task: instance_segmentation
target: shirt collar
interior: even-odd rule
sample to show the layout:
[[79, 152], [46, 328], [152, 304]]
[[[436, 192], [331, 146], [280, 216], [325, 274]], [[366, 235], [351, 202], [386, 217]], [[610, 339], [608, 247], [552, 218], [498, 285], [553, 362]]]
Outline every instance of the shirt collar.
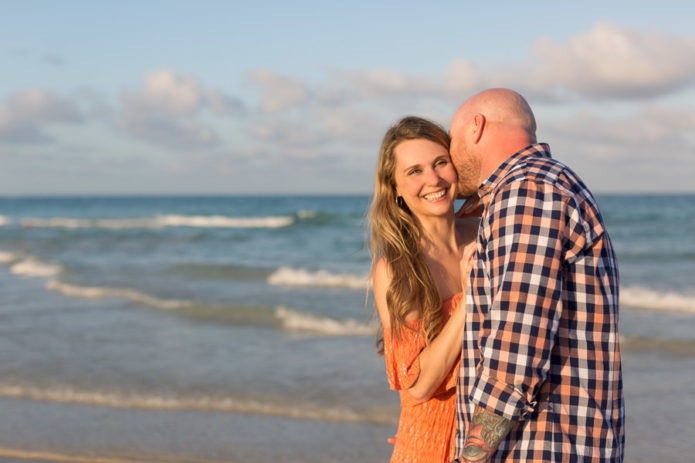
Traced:
[[481, 199], [493, 191], [504, 176], [522, 159], [530, 156], [551, 158], [550, 146], [545, 143], [539, 143], [530, 145], [515, 153], [502, 163], [479, 187], [478, 194]]

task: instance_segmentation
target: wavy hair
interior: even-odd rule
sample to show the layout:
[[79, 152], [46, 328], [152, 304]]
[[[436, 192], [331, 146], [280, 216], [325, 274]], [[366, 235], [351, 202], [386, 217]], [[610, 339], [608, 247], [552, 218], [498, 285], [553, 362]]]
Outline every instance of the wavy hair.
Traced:
[[[413, 116], [407, 116], [400, 120], [386, 132], [381, 145], [377, 165], [374, 194], [368, 217], [372, 263], [372, 270], [380, 258], [385, 258], [390, 267], [392, 279], [386, 293], [386, 299], [390, 322], [392, 336], [399, 337], [403, 328], [413, 329], [406, 324], [406, 313], [415, 308], [420, 310], [423, 330], [428, 342], [432, 341], [440, 331], [444, 323], [440, 296], [429, 268], [425, 261], [420, 244], [423, 232], [420, 223], [396, 193], [395, 172], [396, 163], [395, 148], [404, 140], [423, 139], [439, 144], [449, 150], [450, 144], [450, 137], [442, 127], [428, 120]], [[383, 355], [383, 327], [376, 342], [378, 352]]]

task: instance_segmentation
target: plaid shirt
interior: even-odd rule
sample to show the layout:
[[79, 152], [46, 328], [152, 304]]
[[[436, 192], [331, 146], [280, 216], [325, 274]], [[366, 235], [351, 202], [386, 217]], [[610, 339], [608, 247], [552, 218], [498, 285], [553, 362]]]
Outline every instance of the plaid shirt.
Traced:
[[468, 312], [465, 329], [457, 395], [457, 421], [456, 454], [460, 455], [467, 429], [476, 404], [516, 423], [493, 457], [494, 462], [619, 462], [623, 460], [624, 438], [624, 409], [618, 331], [618, 269], [612, 246], [594, 198], [579, 178], [564, 165], [552, 159], [548, 145], [536, 144], [516, 153], [498, 168], [480, 187], [483, 213], [477, 245], [477, 263], [471, 273], [467, 298]]

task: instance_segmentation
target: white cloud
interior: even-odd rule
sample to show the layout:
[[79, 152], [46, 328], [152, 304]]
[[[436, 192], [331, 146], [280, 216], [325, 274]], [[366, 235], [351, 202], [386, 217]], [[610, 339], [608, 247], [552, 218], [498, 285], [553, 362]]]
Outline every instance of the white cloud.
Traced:
[[472, 92], [481, 87], [484, 79], [480, 71], [476, 68], [472, 62], [464, 59], [454, 59], [450, 64], [448, 68], [445, 72], [442, 79], [442, 88], [445, 95], [455, 97], [464, 98], [471, 95]]
[[189, 76], [178, 76], [172, 71], [163, 69], [149, 72], [145, 78], [144, 88], [138, 97], [140, 102], [144, 105], [156, 110], [162, 111], [174, 115], [190, 114], [196, 111], [199, 107], [201, 103], [201, 91], [197, 80]]
[[179, 75], [171, 70], [161, 69], [148, 72], [145, 77], [142, 90], [134, 94], [129, 94], [124, 97], [124, 106], [129, 110], [172, 116], [181, 116], [192, 115], [203, 109], [207, 108], [216, 114], [229, 114], [240, 110], [242, 106], [241, 102], [233, 99], [216, 90], [206, 89], [201, 86], [197, 79], [190, 76]]
[[130, 134], [138, 138], [154, 142], [169, 148], [181, 150], [185, 149], [210, 147], [218, 144], [220, 140], [216, 132], [212, 129], [188, 119], [171, 119], [159, 117], [146, 117], [148, 118], [128, 119], [122, 121], [122, 127], [128, 130]]
[[261, 113], [246, 125], [245, 132], [259, 149], [270, 151], [281, 157], [288, 158], [314, 159], [323, 157], [329, 152], [340, 152], [349, 157], [363, 158], [364, 153], [375, 154], [382, 136], [388, 126], [378, 112], [375, 113], [360, 105], [311, 104], [304, 107], [299, 115], [271, 114]]
[[296, 78], [284, 76], [268, 70], [256, 70], [250, 75], [253, 82], [261, 87], [263, 92], [262, 99], [262, 108], [265, 112], [272, 113], [276, 113], [300, 104], [308, 100], [309, 96], [308, 86], [301, 80]]
[[366, 71], [345, 73], [345, 77], [358, 91], [371, 97], [376, 96], [383, 96], [391, 94], [401, 94], [408, 93], [412, 96], [430, 94], [436, 91], [434, 86], [432, 80], [424, 76], [410, 75], [397, 71], [386, 69], [375, 69]]
[[50, 141], [54, 139], [45, 132], [45, 126], [50, 124], [81, 123], [83, 118], [82, 112], [76, 103], [43, 90], [37, 89], [29, 89], [16, 93], [0, 103], [0, 142], [15, 143], [33, 143]]
[[382, 117], [379, 113], [363, 107], [350, 106], [330, 107], [332, 106], [318, 108], [316, 117], [320, 122], [320, 128], [330, 140], [337, 141], [354, 148], [356, 156], [361, 151], [371, 148], [376, 151], [383, 135], [387, 129], [391, 121]]
[[484, 67], [460, 57], [452, 60], [447, 68], [437, 75], [435, 69], [428, 75], [417, 75], [389, 69], [375, 69], [356, 72], [343, 72], [342, 77], [349, 82], [358, 96], [380, 99], [430, 97], [455, 105], [472, 94], [485, 88], [503, 86], [516, 89], [529, 98], [546, 103], [554, 103], [584, 99], [619, 100], [640, 100], [674, 93], [695, 85], [695, 37], [674, 35], [658, 31], [632, 29], [599, 21], [590, 31], [572, 37], [565, 43], [555, 43], [543, 38], [533, 46], [532, 54], [513, 63], [501, 63]]
[[590, 98], [646, 98], [670, 93], [695, 83], [695, 37], [670, 35], [661, 32], [630, 29], [607, 23], [597, 23], [590, 31], [572, 38], [565, 44], [553, 44], [547, 39], [539, 41], [534, 48], [535, 54], [541, 59], [540, 69], [532, 75], [529, 87], [558, 89]]
[[568, 149], [579, 154], [583, 157], [599, 160], [614, 159], [633, 160], [638, 159], [642, 162], [670, 163], [674, 159], [686, 156], [691, 157], [695, 149], [695, 111], [652, 105], [648, 105], [631, 115], [620, 117], [608, 117], [585, 111], [577, 112], [563, 119], [554, 118], [547, 120], [539, 119], [539, 134], [541, 139], [548, 138], [556, 140]]
[[246, 129], [246, 133], [260, 142], [265, 149], [273, 152], [282, 157], [311, 158], [318, 157], [325, 146], [331, 143], [331, 138], [324, 132], [314, 126], [304, 123], [300, 123], [287, 118], [273, 117], [255, 121], [249, 124]]
[[240, 100], [232, 98], [218, 91], [212, 90], [204, 90], [202, 97], [202, 100], [210, 111], [214, 114], [220, 116], [225, 116], [242, 113], [244, 111], [244, 107]]
[[241, 102], [226, 95], [219, 91], [205, 88], [194, 77], [179, 75], [171, 70], [162, 69], [152, 71], [146, 74], [141, 90], [123, 95], [119, 126], [135, 137], [175, 149], [204, 148], [219, 144], [220, 138], [213, 127], [199, 122], [198, 116], [205, 109], [216, 115], [228, 115], [240, 112], [243, 108]]

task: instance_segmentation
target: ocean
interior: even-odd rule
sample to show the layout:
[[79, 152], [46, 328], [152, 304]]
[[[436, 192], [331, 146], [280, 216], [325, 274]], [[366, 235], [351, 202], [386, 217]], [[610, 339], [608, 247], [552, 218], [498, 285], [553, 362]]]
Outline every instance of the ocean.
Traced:
[[[369, 196], [96, 197], [0, 198], [0, 461], [94, 461], [261, 462], [387, 462], [398, 415], [398, 396], [388, 388], [382, 359], [376, 355], [372, 300], [367, 293], [370, 258], [366, 245], [365, 213]], [[619, 259], [621, 283], [621, 335], [627, 415], [626, 461], [687, 461], [695, 451], [691, 430], [695, 413], [695, 386], [690, 376], [695, 367], [695, 195], [600, 195], [596, 196]]]

